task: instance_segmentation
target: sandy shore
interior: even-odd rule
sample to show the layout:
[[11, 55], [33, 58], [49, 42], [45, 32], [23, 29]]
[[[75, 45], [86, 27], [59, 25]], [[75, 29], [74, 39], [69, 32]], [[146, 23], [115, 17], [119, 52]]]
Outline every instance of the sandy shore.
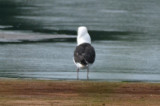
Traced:
[[73, 105], [86, 106], [92, 106], [90, 105], [97, 106], [109, 106], [107, 105], [116, 106], [160, 106], [160, 84], [156, 83], [143, 83], [111, 82], [102, 82], [80, 81], [53, 81], [31, 80], [21, 80], [1, 79], [0, 82], [0, 105], [3, 106], [3, 105], [8, 106], [60, 106], [58, 105], [67, 106]]

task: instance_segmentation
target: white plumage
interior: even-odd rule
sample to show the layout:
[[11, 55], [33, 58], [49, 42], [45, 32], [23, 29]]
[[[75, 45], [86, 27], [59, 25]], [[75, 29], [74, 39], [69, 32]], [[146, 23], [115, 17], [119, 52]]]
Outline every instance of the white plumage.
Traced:
[[77, 41], [77, 45], [84, 44], [82, 43], [87, 43], [91, 44], [91, 40], [90, 36], [86, 27], [82, 26], [78, 28], [78, 32]]

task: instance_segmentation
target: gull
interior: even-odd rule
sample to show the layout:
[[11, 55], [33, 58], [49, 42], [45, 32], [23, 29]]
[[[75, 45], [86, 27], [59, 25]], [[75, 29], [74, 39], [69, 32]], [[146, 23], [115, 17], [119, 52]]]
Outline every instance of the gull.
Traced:
[[77, 81], [79, 78], [79, 70], [82, 69], [87, 69], [87, 81], [89, 78], [89, 67], [94, 63], [96, 55], [94, 47], [91, 44], [91, 38], [88, 32], [87, 27], [83, 26], [79, 26], [81, 27], [78, 27], [77, 45], [74, 52], [74, 58], [73, 60], [75, 64], [77, 67]]

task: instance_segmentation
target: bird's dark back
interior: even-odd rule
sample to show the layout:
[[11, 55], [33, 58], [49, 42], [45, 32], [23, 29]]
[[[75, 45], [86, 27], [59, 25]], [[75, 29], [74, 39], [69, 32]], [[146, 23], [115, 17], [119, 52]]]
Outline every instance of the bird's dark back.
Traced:
[[75, 62], [82, 63], [80, 64], [87, 65], [89, 62], [89, 64], [93, 64], [95, 60], [95, 56], [96, 56], [94, 48], [89, 44], [88, 43], [84, 43], [76, 47], [75, 51], [74, 52], [74, 58]]

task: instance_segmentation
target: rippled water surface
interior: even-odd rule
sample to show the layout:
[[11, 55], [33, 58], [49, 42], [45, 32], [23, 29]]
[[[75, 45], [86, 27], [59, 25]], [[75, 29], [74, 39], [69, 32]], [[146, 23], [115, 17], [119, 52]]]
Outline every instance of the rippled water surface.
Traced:
[[[0, 77], [11, 78], [29, 78], [65, 80], [72, 80], [76, 79], [76, 68], [73, 62], [73, 52], [76, 46], [76, 31], [78, 26], [83, 25], [87, 26], [92, 39], [92, 43], [96, 51], [96, 60], [90, 70], [90, 79], [93, 80], [122, 81], [141, 81], [160, 82], [160, 34], [159, 36], [160, 28], [160, 4], [159, 0], [154, 0], [150, 1], [146, 0], [125, 0], [121, 1], [117, 0], [48, 0], [0, 0], [0, 73]], [[86, 79], [86, 70], [80, 70], [80, 79]], [[35, 35], [40, 38], [38, 40], [33, 39]], [[54, 37], [48, 37], [49, 35], [56, 36], [56, 40]]]

